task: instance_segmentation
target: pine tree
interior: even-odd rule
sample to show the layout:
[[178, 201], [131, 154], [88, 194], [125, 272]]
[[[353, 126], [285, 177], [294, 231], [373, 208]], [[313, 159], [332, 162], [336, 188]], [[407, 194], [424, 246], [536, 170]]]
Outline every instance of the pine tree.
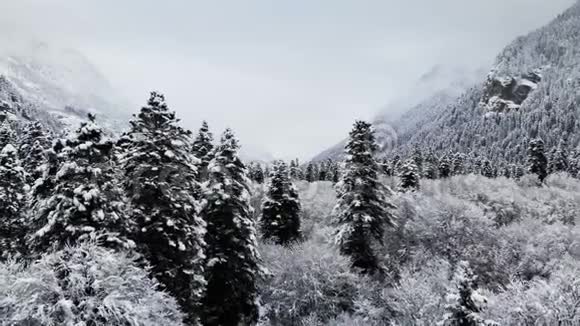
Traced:
[[333, 164], [331, 170], [331, 176], [332, 180], [331, 181], [335, 184], [339, 182], [341, 177], [339, 164], [337, 162], [333, 162]]
[[151, 266], [151, 273], [161, 284], [163, 288], [174, 296], [187, 316], [186, 322], [190, 325], [196, 325], [199, 316], [198, 305], [203, 293], [206, 283], [203, 276], [204, 248], [205, 223], [198, 214], [199, 208], [198, 200], [194, 197], [199, 187], [196, 181], [196, 159], [191, 148], [191, 133], [181, 128], [174, 113], [169, 110], [162, 95], [152, 91], [147, 104], [131, 122], [131, 129], [124, 137], [123, 141], [126, 151], [122, 159], [122, 169], [124, 173], [124, 188], [132, 208], [131, 218], [137, 225], [133, 237], [136, 241], [138, 249], [148, 261]]
[[20, 147], [18, 151], [21, 162], [26, 173], [26, 178], [27, 184], [32, 185], [40, 178], [42, 177], [42, 167], [46, 160], [45, 152], [51, 147], [51, 140], [49, 135], [40, 122], [35, 121], [28, 124], [21, 139]]
[[10, 144], [14, 146], [16, 139], [15, 131], [8, 121], [4, 121], [0, 127], [0, 148], [3, 149], [6, 145]]
[[438, 170], [439, 168], [439, 174], [440, 178], [447, 178], [451, 176], [452, 168], [451, 163], [447, 155], [443, 155], [439, 161], [439, 165]]
[[481, 169], [481, 175], [482, 175], [488, 178], [492, 178], [494, 177], [494, 173], [491, 163], [488, 159], [484, 159], [482, 162]]
[[4, 259], [10, 256], [18, 256], [24, 254], [25, 244], [24, 240], [27, 233], [26, 224], [23, 216], [25, 193], [25, 182], [23, 170], [20, 166], [17, 155], [17, 151], [12, 144], [7, 144], [0, 153], [0, 252], [0, 258]]
[[437, 158], [434, 153], [430, 148], [425, 156], [424, 162], [423, 173], [423, 174], [425, 178], [432, 179], [436, 179], [438, 175], [438, 162]]
[[312, 162], [310, 162], [307, 166], [305, 176], [305, 180], [309, 182], [314, 182], [315, 180], [315, 175], [314, 166]]
[[562, 138], [559, 143], [558, 147], [554, 149], [549, 162], [549, 167], [548, 169], [550, 173], [554, 173], [568, 171], [569, 165], [568, 148], [566, 139]]
[[402, 192], [411, 191], [415, 191], [419, 190], [420, 186], [420, 178], [415, 164], [415, 160], [412, 159], [405, 162], [400, 169], [399, 176], [400, 177], [399, 190]]
[[462, 175], [466, 173], [465, 164], [465, 155], [461, 153], [457, 153], [453, 156], [452, 165], [452, 174], [455, 175]]
[[227, 129], [223, 134], [220, 145], [216, 148], [215, 157], [210, 164], [209, 184], [204, 194], [205, 204], [202, 211], [204, 217], [208, 224], [206, 237], [207, 245], [207, 290], [202, 301], [202, 325], [207, 326], [224, 326], [251, 325], [256, 323], [258, 318], [257, 291], [257, 280], [260, 276], [259, 255], [257, 251], [256, 232], [250, 204], [249, 185], [245, 167], [238, 156], [238, 144], [231, 130]]
[[394, 176], [398, 174], [401, 163], [401, 158], [399, 155], [395, 155], [391, 161], [390, 166], [391, 175]]
[[493, 322], [484, 320], [479, 315], [482, 310], [481, 305], [486, 303], [486, 299], [478, 293], [477, 288], [476, 277], [473, 273], [467, 262], [461, 262], [458, 267], [455, 277], [455, 282], [457, 282], [457, 293], [454, 293], [452, 297], [456, 298], [456, 301], [446, 307], [447, 313], [444, 317], [444, 319], [440, 324], [444, 326], [488, 326], [497, 325]]
[[262, 168], [261, 164], [257, 162], [251, 162], [249, 166], [249, 175], [250, 179], [258, 183], [259, 184], [263, 184], [265, 180], [264, 170]]
[[200, 161], [197, 165], [197, 170], [198, 180], [203, 181], [207, 179], [208, 172], [207, 167], [212, 158], [213, 152], [213, 136], [206, 121], [203, 121], [201, 126], [195, 139], [192, 146], [192, 154]]
[[544, 144], [543, 140], [538, 138], [530, 141], [528, 149], [528, 170], [529, 172], [537, 175], [541, 183], [547, 176], [547, 159], [544, 152]]
[[568, 171], [570, 175], [576, 178], [580, 178], [580, 150], [573, 150], [570, 155], [571, 159], [570, 159]]
[[318, 170], [318, 180], [321, 181], [326, 181], [328, 176], [328, 166], [327, 162], [320, 162], [318, 165], [319, 169]]
[[396, 207], [386, 197], [392, 192], [377, 179], [380, 173], [378, 164], [373, 156], [378, 147], [375, 141], [374, 133], [371, 124], [363, 121], [357, 121], [350, 133], [350, 138], [346, 146], [347, 158], [345, 162], [345, 170], [341, 181], [337, 185], [338, 202], [334, 210], [335, 223], [338, 227], [336, 240], [340, 247], [341, 253], [350, 257], [354, 268], [359, 269], [364, 273], [374, 273], [380, 270], [377, 258], [372, 248], [372, 238], [382, 241], [385, 226], [391, 226], [395, 224], [394, 217], [391, 211]]
[[[103, 131], [95, 122], [95, 117], [89, 114], [89, 121], [81, 123], [80, 128], [72, 135], [62, 143], [65, 147], [60, 150], [57, 170], [55, 175], [50, 176], [50, 193], [46, 197], [37, 196], [33, 204], [34, 210], [33, 219], [30, 226], [33, 231], [31, 242], [35, 253], [39, 254], [50, 248], [61, 248], [68, 244], [72, 244], [99, 234], [104, 245], [116, 248], [129, 248], [133, 246], [133, 242], [127, 239], [125, 232], [130, 224], [124, 215], [121, 193], [113, 179], [114, 167], [111, 156], [113, 148], [113, 142], [104, 136]], [[45, 185], [47, 180], [39, 181], [39, 185]]]
[[301, 237], [300, 226], [300, 203], [297, 190], [288, 178], [288, 171], [284, 162], [280, 161], [273, 166], [267, 193], [262, 206], [262, 216], [260, 222], [261, 229], [264, 239], [270, 240], [277, 244], [284, 245], [288, 245], [297, 241]]
[[416, 145], [413, 150], [412, 157], [412, 159], [417, 169], [417, 173], [420, 177], [423, 176], [423, 166], [424, 160], [423, 155], [420, 148]]

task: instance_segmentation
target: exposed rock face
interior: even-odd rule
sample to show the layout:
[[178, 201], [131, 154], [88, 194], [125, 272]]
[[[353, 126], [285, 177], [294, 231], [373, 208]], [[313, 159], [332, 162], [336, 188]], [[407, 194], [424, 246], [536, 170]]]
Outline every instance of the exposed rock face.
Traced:
[[512, 77], [494, 77], [494, 71], [489, 75], [484, 87], [484, 94], [481, 100], [481, 105], [489, 112], [495, 112], [500, 113], [512, 110], [519, 110], [523, 102], [527, 99], [531, 92], [537, 88], [542, 79], [542, 77], [539, 69], [516, 78]]

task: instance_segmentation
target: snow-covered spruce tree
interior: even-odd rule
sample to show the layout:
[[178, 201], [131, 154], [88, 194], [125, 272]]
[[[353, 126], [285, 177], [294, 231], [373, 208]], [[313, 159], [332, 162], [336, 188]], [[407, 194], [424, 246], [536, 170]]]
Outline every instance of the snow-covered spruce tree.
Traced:
[[390, 163], [390, 167], [391, 175], [394, 176], [398, 174], [401, 163], [401, 158], [399, 155], [395, 155], [391, 161]]
[[282, 161], [278, 161], [273, 166], [266, 196], [262, 205], [262, 215], [260, 221], [260, 226], [263, 238], [272, 241], [277, 244], [284, 245], [289, 245], [299, 240], [301, 234], [300, 229], [300, 211], [301, 205], [298, 197], [298, 193], [288, 176], [286, 164]]
[[326, 161], [328, 162], [320, 162], [319, 167], [318, 180], [321, 181], [327, 181], [329, 176], [329, 170], [328, 172], [330, 162]]
[[571, 176], [578, 178], [580, 178], [580, 149], [578, 149], [571, 152], [568, 171]]
[[458, 264], [454, 280], [457, 284], [457, 291], [448, 296], [455, 302], [446, 306], [447, 313], [439, 324], [442, 326], [493, 326], [498, 324], [491, 321], [487, 321], [479, 316], [483, 306], [488, 300], [477, 292], [477, 279], [467, 262], [463, 261]]
[[265, 178], [264, 171], [260, 163], [256, 162], [251, 162], [249, 166], [249, 175], [250, 179], [260, 184], [264, 184]]
[[315, 180], [315, 176], [314, 165], [311, 161], [307, 166], [305, 174], [305, 180], [309, 182], [314, 182]]
[[456, 153], [453, 155], [452, 164], [452, 174], [455, 175], [461, 175], [466, 174], [466, 166], [465, 168], [466, 155], [462, 153]]
[[481, 171], [481, 175], [482, 175], [488, 178], [493, 178], [494, 176], [494, 171], [490, 161], [488, 159], [484, 159], [482, 160]]
[[148, 326], [181, 326], [183, 317], [174, 299], [166, 293], [159, 291], [157, 281], [148, 277], [147, 272], [139, 267], [135, 256], [101, 247], [93, 242], [84, 242], [73, 247], [67, 246], [59, 251], [45, 254], [39, 259], [28, 264], [18, 263], [13, 260], [0, 264], [0, 325], [24, 326], [29, 325], [68, 325], [117, 326], [121, 325]]
[[124, 188], [130, 203], [130, 216], [137, 225], [132, 236], [136, 241], [138, 249], [148, 261], [151, 266], [151, 273], [161, 284], [163, 288], [174, 296], [187, 316], [186, 323], [193, 326], [198, 323], [198, 305], [206, 284], [203, 274], [204, 247], [205, 223], [198, 214], [199, 208], [198, 200], [194, 196], [199, 188], [196, 179], [196, 164], [198, 160], [192, 155], [191, 144], [191, 134], [179, 126], [175, 113], [169, 110], [162, 95], [152, 91], [147, 104], [131, 122], [131, 128], [124, 138], [126, 152], [122, 160], [122, 168], [124, 172]]
[[386, 226], [393, 226], [395, 223], [392, 211], [395, 207], [388, 199], [391, 191], [379, 181], [379, 166], [372, 154], [378, 149], [371, 124], [363, 121], [357, 121], [351, 131], [349, 140], [345, 148], [347, 155], [342, 180], [336, 185], [338, 201], [334, 209], [335, 223], [337, 227], [336, 240], [340, 248], [341, 253], [351, 258], [353, 267], [363, 273], [372, 274], [380, 270], [377, 258], [372, 248], [373, 239], [381, 241]]
[[338, 163], [334, 161], [333, 162], [331, 169], [331, 181], [335, 184], [339, 182], [340, 180], [340, 168]]
[[408, 160], [401, 166], [399, 174], [400, 181], [399, 186], [399, 191], [404, 192], [411, 191], [415, 191], [419, 190], [420, 186], [420, 178], [415, 164], [415, 160], [412, 159]]
[[23, 170], [18, 162], [17, 151], [12, 144], [8, 144], [0, 151], [0, 259], [4, 259], [10, 256], [20, 256], [24, 251], [24, 242], [27, 232], [23, 211], [25, 204], [25, 182]]
[[529, 172], [537, 175], [540, 182], [544, 181], [548, 174], [547, 169], [548, 162], [544, 152], [544, 143], [542, 139], [537, 138], [530, 141], [528, 149], [528, 170]]
[[549, 165], [548, 169], [549, 173], [556, 173], [561, 172], [568, 171], [569, 165], [569, 158], [568, 147], [566, 139], [562, 138], [559, 143], [557, 148], [554, 148], [551, 156], [550, 157]]
[[424, 158], [421, 150], [419, 146], [415, 146], [412, 153], [412, 159], [414, 162], [417, 169], [417, 173], [418, 173], [420, 177], [423, 176], [423, 168]]
[[425, 178], [432, 179], [436, 179], [438, 175], [438, 160], [434, 153], [432, 149], [429, 149], [426, 154], [424, 158], [423, 167], [423, 175]]
[[201, 214], [207, 222], [207, 261], [206, 265], [207, 289], [202, 302], [202, 325], [207, 326], [222, 326], [253, 325], [258, 321], [257, 280], [261, 275], [257, 245], [255, 223], [252, 217], [252, 209], [250, 204], [249, 181], [246, 175], [246, 168], [238, 156], [238, 143], [231, 130], [226, 129], [216, 150], [214, 159], [209, 164], [209, 179], [204, 195], [204, 205]]
[[289, 174], [290, 172], [290, 178], [293, 180], [299, 180], [303, 179], [302, 171], [300, 167], [300, 164], [298, 159], [294, 159], [296, 160], [292, 160], [290, 164], [290, 169]]
[[45, 163], [46, 159], [45, 151], [50, 148], [52, 142], [48, 132], [47, 132], [39, 121], [29, 122], [24, 131], [20, 141], [20, 146], [18, 152], [22, 165], [26, 174], [26, 180], [29, 185], [34, 185], [35, 181], [41, 177], [42, 177], [42, 165]]
[[15, 131], [8, 121], [4, 121], [0, 126], [0, 149], [3, 149], [6, 145], [10, 144], [14, 146], [16, 139]]
[[[95, 122], [95, 117], [89, 114], [88, 121], [81, 123], [80, 127], [61, 144], [65, 146], [60, 150], [56, 175], [46, 175], [49, 180], [40, 180], [35, 190], [38, 195], [33, 200], [33, 218], [31, 224], [31, 242], [35, 253], [39, 254], [53, 247], [60, 248], [70, 243], [75, 243], [98, 233], [104, 234], [101, 240], [104, 245], [116, 248], [133, 247], [134, 243], [126, 237], [130, 223], [124, 213], [124, 207], [120, 190], [113, 178], [115, 167], [112, 160], [113, 142], [105, 137], [103, 130]], [[39, 194], [39, 190], [46, 190], [45, 197]], [[43, 189], [45, 181], [49, 183], [49, 189]]]
[[451, 176], [452, 170], [451, 162], [448, 157], [447, 155], [443, 155], [440, 159], [438, 168], [439, 172], [439, 177], [442, 178], [447, 178]]
[[207, 167], [212, 158], [213, 152], [213, 136], [206, 121], [203, 121], [202, 124], [194, 141], [193, 140], [192, 151], [194, 156], [199, 159], [199, 163], [197, 165], [197, 169], [198, 179], [201, 181], [206, 181], [208, 173], [207, 171]]

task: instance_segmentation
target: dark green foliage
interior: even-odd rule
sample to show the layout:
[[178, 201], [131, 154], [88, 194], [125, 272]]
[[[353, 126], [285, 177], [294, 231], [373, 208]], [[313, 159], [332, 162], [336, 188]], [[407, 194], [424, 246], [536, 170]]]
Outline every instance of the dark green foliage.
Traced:
[[296, 189], [289, 179], [286, 165], [283, 161], [279, 161], [273, 166], [267, 193], [262, 206], [262, 214], [260, 222], [261, 231], [264, 239], [273, 241], [274, 243], [282, 245], [288, 245], [299, 240], [301, 236], [300, 227], [300, 210], [301, 206]]
[[386, 198], [391, 191], [378, 180], [379, 172], [379, 166], [373, 155], [377, 148], [371, 124], [358, 120], [350, 133], [350, 138], [346, 146], [347, 158], [345, 164], [345, 170], [341, 181], [337, 186], [338, 203], [335, 208], [335, 223], [338, 227], [337, 240], [342, 254], [350, 257], [354, 268], [359, 269], [364, 273], [373, 273], [381, 270], [372, 247], [373, 238], [381, 242], [386, 226], [394, 225], [394, 217], [391, 211], [395, 206]]
[[451, 163], [447, 155], [445, 155], [439, 160], [439, 164], [438, 168], [439, 172], [439, 177], [442, 178], [446, 178], [450, 177], [452, 172], [452, 168]]
[[202, 325], [207, 326], [234, 326], [256, 324], [258, 317], [257, 294], [257, 280], [260, 276], [259, 255], [257, 251], [255, 223], [252, 217], [252, 210], [250, 205], [249, 184], [245, 167], [238, 156], [238, 143], [230, 129], [223, 133], [220, 145], [216, 148], [215, 155], [209, 166], [209, 183], [204, 194], [205, 205], [201, 213], [207, 222], [207, 257], [206, 264], [207, 290], [202, 301]]
[[537, 175], [541, 183], [548, 176], [547, 169], [548, 162], [544, 152], [544, 143], [542, 139], [535, 139], [530, 141], [528, 149], [528, 170], [529, 172]]
[[25, 197], [24, 188], [25, 182], [23, 170], [20, 166], [17, 155], [17, 151], [11, 144], [7, 144], [0, 152], [0, 254], [0, 259], [4, 259], [10, 256], [17, 256], [24, 253], [25, 243], [25, 239], [27, 231], [23, 211], [25, 204]]
[[415, 160], [410, 159], [401, 166], [399, 174], [400, 182], [399, 186], [399, 190], [402, 192], [419, 190], [420, 186], [420, 178], [415, 164]]
[[213, 136], [209, 129], [207, 122], [203, 121], [201, 126], [195, 139], [192, 146], [192, 154], [200, 161], [196, 164], [197, 166], [198, 180], [205, 181], [207, 178], [208, 173], [207, 169], [208, 165], [212, 158], [213, 154]]
[[79, 242], [96, 234], [103, 234], [101, 240], [104, 245], [116, 248], [133, 247], [133, 242], [127, 239], [126, 232], [131, 227], [124, 214], [121, 192], [113, 180], [114, 168], [112, 157], [113, 143], [103, 135], [103, 130], [94, 122], [94, 116], [89, 115], [89, 122], [83, 122], [73, 135], [64, 141], [57, 142], [51, 154], [58, 157], [50, 157], [49, 168], [34, 189], [33, 211], [31, 243], [35, 253], [39, 254], [50, 248], [61, 248], [67, 244]]
[[131, 206], [130, 218], [137, 224], [132, 236], [136, 240], [138, 249], [151, 265], [151, 273], [161, 283], [163, 288], [177, 298], [182, 309], [188, 316], [186, 322], [190, 325], [196, 324], [198, 317], [198, 304], [206, 285], [203, 274], [205, 222], [198, 215], [198, 202], [195, 197], [199, 188], [196, 181], [195, 158], [192, 153], [190, 133], [180, 127], [174, 113], [169, 110], [162, 95], [152, 92], [147, 104], [131, 122], [131, 129], [123, 138], [125, 153], [122, 160], [122, 167], [124, 174], [124, 187]]
[[314, 165], [311, 161], [307, 166], [305, 174], [305, 180], [309, 182], [314, 182], [315, 180], [316, 175], [315, 174]]

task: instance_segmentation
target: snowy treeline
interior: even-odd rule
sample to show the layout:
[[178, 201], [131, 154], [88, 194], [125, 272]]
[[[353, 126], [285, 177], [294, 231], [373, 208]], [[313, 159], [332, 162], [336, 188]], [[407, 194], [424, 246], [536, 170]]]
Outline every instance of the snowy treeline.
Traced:
[[163, 95], [153, 92], [147, 103], [131, 121], [128, 130], [117, 139], [111, 138], [92, 115], [64, 138], [56, 137], [37, 121], [24, 124], [23, 120], [5, 120], [0, 129], [0, 217], [0, 250], [2, 279], [0, 283], [0, 325], [224, 325], [255, 324], [259, 315], [257, 283], [263, 273], [257, 248], [257, 235], [250, 194], [251, 186], [244, 165], [238, 157], [239, 145], [232, 131], [226, 130], [217, 144], [212, 143], [213, 138], [205, 123], [196, 136], [181, 127], [175, 113], [168, 109]]
[[[576, 325], [580, 320], [580, 311], [576, 304], [580, 289], [578, 282], [580, 267], [580, 228], [576, 225], [580, 208], [580, 182], [563, 173], [548, 176], [545, 186], [538, 188], [535, 176], [525, 176], [519, 181], [502, 177], [491, 179], [478, 175], [463, 175], [441, 180], [421, 180], [420, 191], [393, 194], [397, 226], [384, 232], [383, 245], [376, 244], [376, 255], [386, 274], [379, 279], [352, 271], [349, 260], [339, 254], [335, 242], [332, 210], [336, 201], [334, 187], [330, 182], [298, 182], [299, 195], [302, 201], [304, 242], [288, 248], [267, 244], [260, 247], [265, 266], [271, 273], [260, 288], [263, 302], [264, 325], [371, 325], [434, 325], [452, 316], [466, 291], [475, 302], [464, 305], [475, 319], [505, 325]], [[382, 179], [387, 186], [396, 187], [400, 182], [395, 176]], [[464, 280], [461, 276], [467, 264], [473, 280]], [[483, 323], [463, 324], [443, 323], [443, 325], [484, 325]]]

